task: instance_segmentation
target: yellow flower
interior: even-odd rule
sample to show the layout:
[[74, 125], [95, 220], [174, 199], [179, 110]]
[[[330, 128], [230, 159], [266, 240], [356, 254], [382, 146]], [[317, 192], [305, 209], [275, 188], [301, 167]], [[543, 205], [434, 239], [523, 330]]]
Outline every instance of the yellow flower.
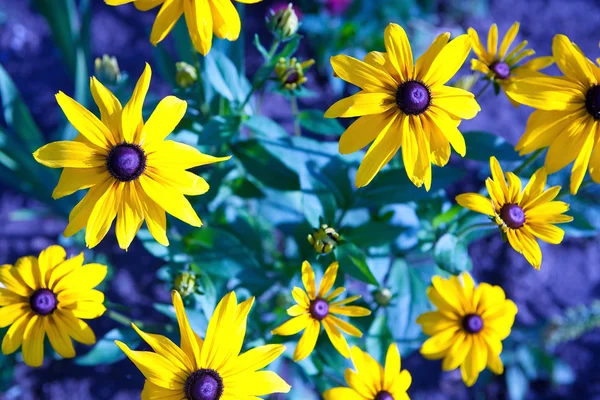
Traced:
[[437, 310], [420, 315], [417, 320], [426, 335], [431, 336], [422, 346], [420, 352], [425, 358], [434, 360], [443, 358], [442, 369], [446, 371], [453, 370], [460, 366], [463, 380], [467, 386], [473, 386], [481, 372], [487, 367], [496, 374], [502, 374], [504, 369], [500, 356], [502, 349], [502, 341], [509, 336], [517, 311], [516, 303], [506, 299], [505, 294], [501, 287], [482, 283], [476, 286], [469, 274], [465, 272], [459, 277], [453, 276], [446, 280], [436, 275], [432, 280], [432, 286], [427, 289], [427, 295]]
[[[139, 11], [147, 11], [162, 5], [159, 10], [151, 32], [150, 41], [155, 46], [169, 34], [183, 13], [184, 14], [190, 37], [197, 51], [204, 55], [208, 54], [212, 46], [213, 32], [218, 38], [234, 41], [238, 39], [241, 29], [241, 20], [232, 0], [105, 0], [105, 3], [111, 6], [117, 6], [129, 3], [133, 3]], [[250, 4], [259, 2], [262, 0], [234, 0], [240, 3]]]
[[62, 247], [54, 245], [43, 250], [38, 257], [30, 256], [19, 258], [14, 266], [4, 265], [0, 267], [0, 328], [10, 327], [2, 340], [2, 353], [6, 355], [13, 353], [22, 346], [23, 359], [28, 366], [37, 367], [42, 366], [44, 355], [44, 343], [46, 334], [51, 345], [58, 354], [65, 358], [75, 358], [75, 351], [72, 340], [88, 345], [93, 345], [96, 341], [94, 331], [81, 319], [92, 319], [100, 317], [105, 311], [103, 293], [93, 288], [100, 284], [107, 274], [107, 266], [96, 264], [83, 265], [84, 258], [83, 253], [66, 260], [66, 252]]
[[282, 57], [275, 66], [275, 72], [282, 88], [292, 91], [299, 89], [302, 85], [306, 83], [308, 79], [305, 75], [305, 71], [311, 67], [315, 62], [312, 58], [303, 62], [299, 62], [296, 58], [287, 59]]
[[516, 65], [524, 58], [535, 54], [534, 49], [525, 49], [528, 43], [526, 40], [522, 42], [510, 52], [507, 52], [519, 32], [520, 24], [516, 21], [509, 29], [506, 35], [503, 39], [498, 50], [498, 29], [495, 23], [491, 25], [488, 35], [487, 50], [480, 40], [478, 34], [473, 28], [469, 28], [468, 33], [472, 40], [473, 45], [473, 49], [478, 58], [471, 61], [471, 69], [485, 74], [487, 78], [498, 84], [505, 92], [513, 105], [518, 106], [519, 102], [514, 99], [512, 95], [515, 80], [519, 79], [537, 77], [544, 77], [544, 74], [537, 71], [552, 65], [554, 61], [550, 56], [534, 58], [521, 65]]
[[357, 337], [362, 337], [362, 333], [354, 326], [335, 315], [341, 315], [359, 317], [370, 315], [371, 311], [363, 307], [346, 305], [362, 297], [358, 295], [349, 297], [343, 300], [332, 301], [347, 289], [341, 287], [335, 289], [329, 294], [336, 280], [338, 269], [338, 262], [333, 262], [327, 269], [317, 292], [314, 271], [308, 262], [304, 261], [302, 265], [302, 279], [306, 292], [298, 287], [294, 287], [292, 295], [297, 304], [289, 308], [286, 312], [293, 318], [272, 331], [273, 334], [286, 336], [294, 335], [303, 330], [305, 330], [294, 352], [294, 361], [300, 361], [309, 356], [313, 351], [320, 333], [321, 323], [335, 348], [346, 358], [350, 358], [350, 347], [341, 332]]
[[463, 157], [466, 152], [465, 140], [458, 128], [461, 119], [471, 119], [481, 110], [472, 93], [455, 87], [444, 86], [460, 68], [471, 50], [471, 41], [467, 35], [461, 35], [448, 43], [450, 33], [444, 33], [438, 36], [426, 52], [414, 62], [410, 44], [403, 28], [395, 24], [389, 24], [385, 32], [386, 53], [369, 52], [363, 61], [344, 55], [338, 55], [330, 58], [335, 75], [363, 90], [337, 102], [328, 109], [325, 116], [329, 118], [344, 117], [361, 117], [348, 128], [341, 138], [339, 145], [339, 153], [346, 154], [356, 152], [372, 142], [357, 172], [356, 187], [362, 187], [370, 183], [373, 178], [391, 159], [401, 147], [404, 164], [408, 176], [417, 187], [424, 185], [428, 191], [431, 185], [431, 163], [444, 167], [450, 156], [450, 145]]
[[553, 201], [561, 190], [560, 186], [554, 186], [545, 191], [547, 176], [543, 168], [538, 170], [531, 178], [522, 192], [520, 179], [510, 171], [506, 175], [508, 182], [504, 179], [504, 174], [498, 161], [495, 157], [491, 157], [490, 162], [492, 177], [486, 179], [486, 186], [491, 199], [477, 193], [467, 193], [456, 196], [456, 200], [460, 205], [473, 211], [487, 215], [495, 221], [505, 235], [513, 249], [524, 255], [528, 262], [537, 269], [541, 267], [542, 257], [541, 249], [535, 238], [553, 244], [559, 244], [564, 236], [564, 231], [553, 224], [571, 222], [573, 217], [562, 214], [569, 210], [569, 205], [561, 201]]
[[209, 323], [204, 341], [198, 337], [192, 329], [187, 318], [181, 297], [178, 292], [172, 291], [172, 297], [179, 326], [181, 342], [179, 347], [164, 336], [145, 333], [132, 323], [133, 328], [154, 351], [131, 351], [124, 342], [115, 342], [146, 378], [141, 398], [145, 400], [160, 399], [217, 400], [253, 399], [274, 393], [288, 393], [291, 387], [273, 371], [260, 371], [282, 354], [286, 350], [284, 345], [267, 345], [254, 348], [240, 355], [246, 331], [248, 314], [254, 302], [253, 297], [239, 304], [234, 292], [229, 293], [219, 302]]
[[348, 368], [345, 373], [345, 380], [349, 387], [339, 387], [328, 390], [323, 394], [324, 400], [408, 400], [409, 397], [406, 392], [411, 384], [412, 380], [410, 373], [406, 370], [401, 370], [401, 361], [399, 352], [396, 344], [391, 344], [388, 349], [384, 368], [367, 353], [362, 351], [356, 346], [352, 348], [352, 359], [356, 372]]
[[565, 35], [556, 35], [553, 40], [552, 51], [557, 65], [564, 75], [560, 77], [543, 77], [518, 80], [515, 84], [512, 96], [518, 102], [536, 108], [529, 118], [525, 132], [515, 147], [522, 154], [528, 154], [536, 150], [549, 147], [545, 161], [545, 167], [548, 173], [554, 173], [573, 162], [570, 188], [571, 194], [576, 194], [582, 182], [589, 164], [590, 175], [594, 182], [600, 183], [600, 150], [597, 133], [600, 126], [598, 122], [600, 118], [600, 68], [590, 60]]
[[165, 211], [188, 224], [198, 227], [203, 225], [185, 195], [202, 195], [210, 188], [204, 179], [186, 170], [195, 167], [229, 159], [229, 157], [217, 158], [203, 154], [191, 146], [165, 139], [175, 128], [186, 112], [187, 103], [173, 96], [164, 97], [145, 124], [142, 118], [142, 108], [152, 75], [148, 64], [138, 82], [131, 99], [124, 108], [113, 94], [93, 76], [90, 82], [91, 92], [101, 113], [101, 121], [73, 99], [61, 92], [55, 96], [67, 118], [80, 134], [74, 141], [59, 141], [43, 146], [33, 154], [39, 163], [52, 168], [65, 168], [53, 193], [55, 199], [69, 195], [79, 190], [90, 188], [86, 195], [72, 210], [64, 235], [70, 237], [87, 226], [85, 238], [88, 247], [93, 248], [103, 239], [116, 217], [116, 237], [120, 247], [127, 250], [144, 220], [152, 236], [161, 244], [168, 245]]

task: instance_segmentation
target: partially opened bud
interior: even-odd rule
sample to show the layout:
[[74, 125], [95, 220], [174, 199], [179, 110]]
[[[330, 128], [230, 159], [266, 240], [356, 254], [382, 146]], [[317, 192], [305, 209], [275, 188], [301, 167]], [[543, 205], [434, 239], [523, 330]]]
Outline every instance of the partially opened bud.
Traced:
[[105, 54], [100, 58], [96, 58], [94, 63], [95, 69], [95, 75], [99, 80], [105, 84], [110, 85], [116, 85], [121, 81], [122, 77], [116, 57], [112, 56], [112, 57]]
[[176, 82], [177, 86], [184, 89], [189, 87], [193, 85], [197, 82], [198, 78], [198, 73], [195, 67], [191, 65], [184, 62], [176, 62]]
[[284, 41], [289, 39], [295, 35], [300, 25], [298, 16], [291, 2], [287, 7], [279, 10], [278, 11], [270, 10], [270, 14], [267, 18], [267, 27], [278, 39]]

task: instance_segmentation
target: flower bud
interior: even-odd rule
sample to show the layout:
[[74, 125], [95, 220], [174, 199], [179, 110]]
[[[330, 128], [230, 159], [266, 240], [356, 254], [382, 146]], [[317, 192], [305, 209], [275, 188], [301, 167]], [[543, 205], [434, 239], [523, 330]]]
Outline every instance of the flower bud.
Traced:
[[305, 71], [316, 62], [312, 59], [310, 59], [300, 63], [296, 58], [286, 59], [281, 57], [275, 67], [275, 72], [282, 88], [292, 91], [296, 90], [308, 80], [305, 75]]
[[391, 291], [387, 288], [377, 288], [373, 293], [374, 299], [377, 304], [383, 307], [387, 307], [391, 302], [393, 296]]
[[95, 76], [103, 83], [109, 85], [117, 85], [121, 81], [122, 77], [116, 57], [112, 56], [112, 57], [105, 54], [100, 58], [96, 58], [94, 63], [95, 69]]
[[327, 254], [334, 250], [340, 240], [340, 236], [335, 229], [323, 223], [319, 229], [315, 229], [313, 233], [308, 235], [307, 238], [308, 242], [312, 245], [316, 252], [322, 254]]
[[189, 87], [193, 85], [197, 82], [198, 78], [198, 73], [195, 67], [191, 65], [184, 62], [177, 62], [176, 65], [176, 78], [175, 76], [177, 86], [184, 89]]
[[277, 11], [271, 9], [268, 17], [267, 18], [267, 27], [279, 40], [286, 41], [295, 35], [300, 25], [298, 16], [291, 2], [288, 6]]
[[196, 288], [196, 275], [192, 273], [188, 272], [183, 272], [174, 278], [174, 289], [179, 292], [182, 297], [184, 298], [190, 295], [195, 292]]

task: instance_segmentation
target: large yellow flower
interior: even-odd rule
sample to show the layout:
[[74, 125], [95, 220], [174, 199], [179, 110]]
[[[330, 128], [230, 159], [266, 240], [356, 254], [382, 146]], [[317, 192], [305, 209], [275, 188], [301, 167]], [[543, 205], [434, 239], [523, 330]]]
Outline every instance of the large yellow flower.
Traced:
[[569, 205], [561, 201], [553, 201], [560, 191], [561, 186], [555, 186], [545, 190], [547, 176], [543, 168], [534, 173], [522, 192], [520, 179], [511, 172], [506, 173], [507, 183], [500, 165], [496, 157], [491, 157], [490, 162], [492, 178], [487, 178], [486, 185], [490, 199], [478, 193], [467, 193], [456, 196], [456, 200], [460, 205], [473, 211], [487, 215], [493, 219], [498, 225], [514, 250], [524, 255], [528, 262], [537, 269], [541, 267], [542, 253], [536, 238], [552, 244], [558, 244], [563, 240], [564, 231], [553, 224], [571, 222], [573, 217], [562, 214], [569, 210]]
[[186, 112], [187, 103], [173, 96], [164, 97], [145, 124], [142, 118], [142, 108], [152, 75], [148, 64], [138, 81], [131, 99], [124, 108], [113, 94], [95, 78], [91, 78], [90, 85], [93, 97], [101, 112], [101, 121], [73, 99], [61, 92], [56, 95], [57, 101], [70, 122], [80, 134], [74, 141], [63, 141], [51, 143], [40, 148], [34, 154], [35, 159], [43, 165], [54, 168], [64, 168], [57, 186], [52, 194], [55, 199], [71, 194], [79, 190], [90, 188], [86, 195], [72, 210], [64, 235], [70, 237], [87, 226], [85, 238], [88, 247], [95, 247], [104, 237], [116, 217], [116, 237], [121, 248], [127, 249], [144, 221], [154, 238], [165, 246], [169, 244], [166, 234], [166, 212], [187, 223], [197, 227], [203, 225], [185, 195], [202, 195], [210, 188], [204, 179], [186, 170], [195, 167], [229, 159], [229, 157], [217, 158], [203, 154], [193, 147], [165, 139], [175, 128]]
[[391, 344], [388, 349], [384, 368], [367, 353], [362, 351], [356, 346], [352, 348], [352, 359], [356, 372], [348, 368], [345, 373], [345, 380], [349, 387], [339, 387], [328, 390], [323, 394], [324, 400], [408, 400], [409, 397], [406, 392], [411, 384], [412, 380], [410, 373], [406, 370], [401, 370], [401, 361], [399, 352], [396, 344]]
[[88, 345], [93, 345], [96, 340], [93, 330], [81, 319], [93, 319], [101, 316], [105, 312], [103, 292], [93, 289], [102, 282], [107, 272], [107, 266], [96, 264], [82, 265], [84, 260], [83, 253], [67, 260], [65, 250], [59, 246], [51, 246], [41, 252], [39, 257], [31, 256], [19, 258], [14, 266], [4, 265], [0, 267], [0, 328], [10, 326], [2, 341], [2, 354], [12, 354], [22, 346], [23, 358], [26, 364], [33, 367], [41, 367], [44, 357], [44, 344], [46, 334], [51, 345], [60, 356], [67, 358], [75, 357], [75, 351], [72, 340]]
[[[105, 0], [106, 5], [117, 6], [129, 3], [133, 3], [140, 11], [147, 11], [162, 5], [159, 10], [154, 24], [152, 28], [150, 40], [153, 45], [157, 45], [169, 34], [183, 13], [191, 39], [197, 51], [204, 55], [208, 54], [212, 46], [213, 33], [220, 38], [232, 41], [238, 40], [241, 29], [241, 20], [232, 0]], [[234, 0], [240, 3], [250, 4], [257, 3], [263, 0]]]
[[141, 351], [132, 351], [123, 342], [115, 341], [147, 379], [141, 396], [142, 400], [228, 400], [253, 399], [274, 393], [288, 393], [291, 387], [273, 371], [260, 371], [282, 354], [286, 350], [284, 345], [267, 345], [254, 348], [240, 355], [246, 331], [248, 314], [254, 302], [253, 297], [239, 304], [234, 292], [229, 293], [219, 302], [209, 323], [204, 341], [193, 332], [188, 321], [181, 297], [178, 292], [173, 291], [172, 296], [180, 331], [181, 344], [178, 346], [164, 336], [145, 333], [133, 324], [133, 328], [155, 352]]
[[336, 102], [327, 111], [325, 116], [329, 118], [344, 117], [360, 117], [342, 135], [339, 145], [339, 153], [346, 154], [356, 152], [372, 142], [358, 170], [356, 181], [356, 187], [362, 187], [370, 183], [373, 178], [391, 159], [401, 147], [404, 164], [408, 176], [417, 187], [424, 185], [428, 191], [431, 184], [431, 163], [444, 167], [450, 156], [450, 145], [463, 157], [466, 151], [465, 141], [458, 127], [461, 119], [471, 119], [481, 110], [472, 93], [454, 87], [444, 86], [460, 68], [471, 50], [471, 39], [466, 35], [461, 35], [448, 43], [450, 33], [444, 33], [438, 36], [426, 52], [414, 62], [410, 44], [403, 28], [395, 24], [389, 24], [385, 31], [385, 41], [386, 53], [369, 52], [363, 61], [344, 55], [338, 55], [331, 58], [331, 63], [336, 75], [346, 81], [361, 88], [360, 92]]
[[473, 28], [469, 28], [468, 33], [472, 40], [473, 44], [473, 49], [478, 58], [471, 61], [471, 69], [483, 73], [491, 80], [497, 84], [504, 90], [514, 107], [520, 105], [512, 98], [512, 92], [515, 80], [519, 79], [535, 77], [542, 77], [546, 76], [538, 71], [549, 66], [554, 62], [551, 56], [534, 58], [521, 65], [517, 65], [521, 60], [536, 53], [533, 49], [525, 49], [528, 43], [527, 41], [523, 41], [511, 51], [507, 52], [514, 41], [519, 31], [520, 24], [516, 21], [509, 29], [506, 35], [503, 39], [498, 50], [498, 29], [495, 23], [491, 25], [488, 35], [487, 42], [487, 50], [480, 40], [478, 34]]
[[459, 277], [453, 276], [446, 280], [436, 275], [432, 280], [432, 286], [427, 289], [427, 295], [437, 310], [420, 315], [417, 320], [425, 334], [431, 336], [422, 346], [420, 352], [425, 358], [434, 360], [443, 358], [442, 369], [446, 371], [453, 370], [460, 366], [463, 380], [467, 386], [473, 386], [481, 372], [487, 367], [496, 374], [502, 374], [504, 368], [500, 356], [502, 349], [502, 341], [509, 336], [517, 311], [516, 303], [506, 299], [505, 294], [501, 287], [482, 283], [476, 286], [469, 274], [465, 272]]
[[354, 326], [335, 315], [341, 315], [359, 317], [370, 315], [371, 311], [363, 307], [346, 305], [362, 297], [358, 295], [349, 297], [343, 300], [333, 301], [347, 289], [341, 287], [335, 289], [329, 294], [336, 280], [338, 269], [338, 263], [334, 262], [328, 267], [318, 290], [316, 286], [314, 271], [308, 262], [304, 261], [302, 265], [302, 279], [306, 292], [297, 286], [293, 288], [292, 295], [297, 304], [289, 308], [286, 312], [293, 318], [272, 331], [275, 335], [294, 335], [303, 330], [305, 330], [295, 350], [293, 357], [295, 361], [299, 361], [309, 356], [313, 351], [320, 333], [322, 324], [329, 338], [336, 349], [346, 358], [350, 358], [350, 347], [341, 332], [357, 337], [362, 337], [362, 333]]

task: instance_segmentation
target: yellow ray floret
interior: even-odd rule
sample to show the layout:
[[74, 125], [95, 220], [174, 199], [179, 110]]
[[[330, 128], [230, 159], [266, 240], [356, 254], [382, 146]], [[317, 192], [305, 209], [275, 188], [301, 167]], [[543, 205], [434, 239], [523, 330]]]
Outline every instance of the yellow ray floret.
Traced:
[[145, 333], [133, 324], [133, 327], [154, 352], [130, 350], [124, 342], [115, 342], [146, 378], [141, 399], [205, 399], [218, 400], [255, 399], [275, 393], [288, 393], [291, 387], [275, 372], [262, 370], [285, 351], [285, 345], [267, 345], [254, 348], [240, 354], [246, 332], [248, 314], [254, 302], [254, 297], [238, 304], [235, 292], [228, 293], [218, 304], [213, 315], [210, 319], [204, 340], [193, 331], [188, 321], [181, 297], [178, 292], [173, 291], [172, 296], [179, 326], [181, 342], [179, 346], [164, 336]]
[[[105, 0], [106, 5], [117, 6], [129, 3], [133, 3], [139, 11], [146, 11], [161, 6], [156, 17], [151, 33], [150, 40], [153, 45], [157, 45], [168, 35], [182, 15], [184, 15], [190, 37], [197, 51], [204, 55], [208, 54], [212, 46], [213, 34], [220, 38], [232, 41], [238, 40], [241, 29], [241, 20], [232, 0]], [[257, 3], [262, 0], [234, 0], [240, 3], [249, 4]]]
[[332, 105], [324, 115], [329, 118], [346, 117], [359, 117], [345, 132], [340, 139], [339, 148], [340, 153], [347, 154], [358, 151], [372, 142], [357, 172], [356, 187], [365, 187], [401, 148], [406, 174], [417, 187], [424, 185], [429, 190], [432, 178], [431, 163], [440, 166], [446, 165], [450, 156], [450, 145], [461, 157], [466, 153], [465, 141], [458, 127], [461, 120], [474, 118], [481, 109], [471, 92], [445, 85], [459, 70], [471, 50], [471, 39], [466, 35], [462, 35], [449, 42], [450, 34], [444, 33], [438, 36], [426, 52], [414, 62], [411, 48], [404, 29], [396, 24], [389, 24], [384, 33], [386, 52], [369, 52], [363, 61], [344, 55], [338, 55], [331, 58], [331, 63], [336, 76], [360, 88], [359, 92]]
[[512, 97], [518, 102], [536, 108], [528, 120], [525, 132], [517, 144], [516, 149], [523, 155], [548, 147], [544, 166], [549, 174], [554, 173], [573, 162], [570, 188], [571, 194], [576, 194], [588, 170], [593, 182], [600, 183], [600, 123], [600, 68], [585, 56], [578, 47], [563, 35], [556, 35], [553, 40], [552, 50], [554, 58], [558, 67], [564, 75], [560, 77], [539, 77], [515, 81]]
[[537, 269], [541, 267], [542, 253], [536, 238], [552, 244], [558, 244], [563, 240], [564, 234], [563, 230], [555, 226], [555, 224], [569, 222], [573, 220], [572, 216], [562, 215], [569, 209], [569, 205], [561, 201], [553, 201], [560, 192], [560, 186], [555, 186], [545, 190], [547, 175], [543, 168], [537, 171], [531, 178], [525, 188], [521, 191], [521, 180], [511, 172], [506, 173], [507, 182], [498, 160], [492, 156], [490, 163], [492, 177], [486, 180], [486, 185], [490, 199], [478, 193], [466, 193], [455, 197], [458, 204], [473, 211], [481, 213], [490, 217], [497, 223], [513, 248], [518, 252], [524, 255], [528, 262]]
[[482, 73], [504, 90], [512, 104], [516, 106], [520, 105], [512, 96], [515, 80], [520, 79], [546, 76], [538, 71], [553, 64], [553, 57], [548, 56], [531, 59], [519, 66], [519, 61], [536, 53], [533, 49], [526, 49], [528, 41], [522, 41], [509, 53], [509, 49], [519, 32], [520, 24], [516, 22], [509, 28], [498, 49], [498, 29], [496, 24], [491, 25], [488, 35], [487, 48], [480, 40], [477, 31], [470, 27], [468, 32], [473, 44], [473, 49], [478, 58], [471, 61], [471, 69]]
[[83, 265], [83, 253], [66, 260], [66, 251], [60, 246], [51, 246], [39, 253], [39, 257], [29, 256], [18, 259], [14, 266], [4, 265], [0, 267], [0, 328], [9, 327], [4, 336], [2, 343], [2, 353], [7, 355], [13, 353], [22, 347], [23, 358], [26, 364], [33, 367], [41, 367], [44, 357], [44, 344], [46, 335], [52, 347], [61, 357], [68, 358], [76, 357], [73, 340], [88, 345], [93, 345], [96, 340], [93, 330], [81, 319], [94, 319], [99, 317], [105, 312], [104, 301], [104, 294], [94, 288], [103, 281], [107, 273], [107, 267], [99, 264], [91, 264]]
[[346, 382], [349, 387], [337, 387], [326, 391], [323, 395], [325, 400], [408, 400], [407, 391], [411, 384], [412, 380], [410, 373], [406, 370], [401, 370], [401, 361], [399, 352], [396, 344], [391, 344], [388, 349], [384, 368], [367, 353], [362, 351], [356, 346], [352, 348], [352, 361], [356, 370], [347, 369], [345, 373], [345, 378]]
[[421, 325], [423, 332], [432, 337], [425, 341], [420, 351], [425, 358], [434, 360], [443, 358], [442, 370], [449, 371], [460, 367], [463, 380], [468, 387], [474, 385], [480, 373], [487, 367], [495, 374], [502, 374], [504, 369], [500, 356], [502, 349], [502, 341], [509, 336], [517, 311], [515, 303], [507, 299], [501, 287], [483, 283], [476, 285], [470, 275], [465, 272], [458, 277], [454, 276], [447, 279], [437, 276], [432, 279], [432, 286], [427, 289], [427, 295], [437, 310], [422, 314], [417, 319], [417, 323]]
[[371, 311], [363, 307], [348, 305], [361, 297], [357, 295], [349, 297], [343, 300], [334, 301], [346, 288], [337, 288], [332, 291], [338, 272], [338, 263], [334, 262], [327, 268], [318, 290], [315, 281], [315, 274], [310, 264], [305, 260], [302, 266], [302, 278], [305, 290], [294, 286], [292, 295], [297, 304], [289, 308], [286, 312], [293, 318], [272, 331], [275, 335], [294, 335], [305, 330], [295, 350], [293, 357], [295, 361], [299, 361], [309, 356], [315, 347], [322, 325], [335, 348], [346, 358], [350, 358], [350, 347], [341, 332], [357, 337], [362, 337], [362, 333], [355, 327], [337, 316], [360, 317], [370, 315]]
[[142, 118], [143, 103], [149, 87], [151, 76], [151, 68], [147, 63], [145, 69], [137, 84], [130, 100], [123, 108], [117, 98], [93, 76], [90, 81], [92, 95], [101, 113], [101, 120], [63, 92], [59, 92], [55, 97], [69, 121], [80, 134], [72, 141], [63, 141], [51, 143], [40, 148], [33, 155], [39, 163], [52, 168], [63, 168], [60, 179], [53, 193], [55, 199], [69, 195], [79, 190], [89, 189], [86, 195], [71, 211], [64, 235], [68, 237], [86, 228], [85, 240], [88, 247], [93, 248], [104, 238], [116, 217], [116, 235], [120, 248], [127, 249], [144, 221], [153, 237], [164, 246], [169, 244], [166, 233], [166, 212], [194, 227], [203, 225], [185, 195], [195, 196], [207, 193], [209, 186], [206, 180], [186, 170], [192, 168], [226, 160], [230, 157], [217, 158], [201, 153], [194, 147], [166, 139], [184, 117], [188, 103], [173, 96], [168, 96], [161, 100], [148, 120], [144, 122]]

